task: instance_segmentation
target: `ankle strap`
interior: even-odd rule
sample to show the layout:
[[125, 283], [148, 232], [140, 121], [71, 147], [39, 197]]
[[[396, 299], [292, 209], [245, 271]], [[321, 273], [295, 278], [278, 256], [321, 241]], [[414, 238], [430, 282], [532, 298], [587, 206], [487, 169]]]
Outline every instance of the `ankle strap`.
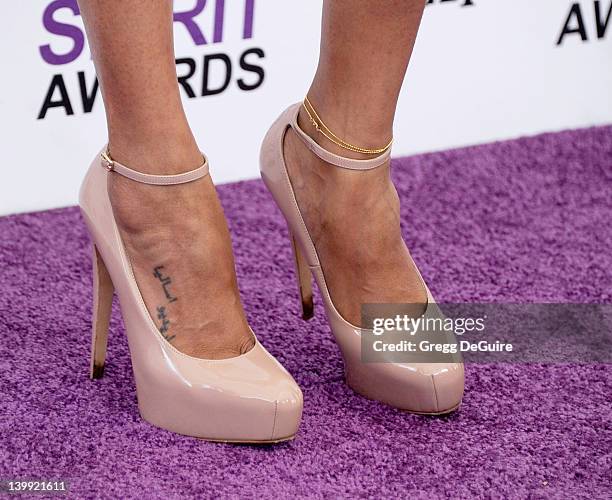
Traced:
[[391, 147], [378, 156], [368, 159], [353, 159], [340, 156], [326, 150], [317, 143], [300, 128], [297, 121], [298, 115], [301, 105], [299, 102], [295, 107], [290, 124], [306, 146], [309, 149], [320, 158], [326, 162], [342, 168], [354, 170], [368, 170], [376, 168], [386, 162], [390, 155]]
[[112, 159], [106, 148], [101, 154], [101, 165], [110, 172], [115, 172], [134, 181], [146, 184], [155, 185], [173, 185], [187, 183], [203, 177], [209, 173], [209, 169], [207, 159], [205, 155], [203, 155], [204, 162], [202, 166], [190, 171], [178, 174], [170, 175], [156, 175], [148, 174], [136, 171]]

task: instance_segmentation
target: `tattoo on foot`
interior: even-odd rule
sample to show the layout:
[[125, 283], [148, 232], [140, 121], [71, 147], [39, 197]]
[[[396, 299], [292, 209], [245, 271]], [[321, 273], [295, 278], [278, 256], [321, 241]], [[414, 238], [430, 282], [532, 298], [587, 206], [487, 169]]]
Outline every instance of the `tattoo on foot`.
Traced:
[[165, 306], [157, 306], [157, 318], [161, 321], [161, 325], [159, 328], [160, 332], [167, 341], [172, 341], [175, 337], [175, 335], [169, 335], [168, 332], [170, 325], [170, 321], [167, 317], [167, 311]]
[[173, 296], [170, 291], [168, 287], [172, 282], [171, 277], [163, 275], [162, 270], [165, 266], [161, 265], [154, 268], [153, 275], [161, 282], [164, 293], [166, 297], [170, 303], [176, 301], [177, 297]]
[[[168, 317], [168, 312], [166, 306], [161, 305], [157, 307], [157, 317], [161, 324], [159, 327], [159, 331], [166, 340], [170, 342], [177, 336], [171, 335], [168, 332], [170, 325], [170, 321]], [[154, 268], [153, 275], [161, 282], [164, 293], [169, 303], [175, 302], [178, 298], [172, 295], [169, 288], [172, 282], [171, 277], [162, 273], [164, 266], [161, 265]]]

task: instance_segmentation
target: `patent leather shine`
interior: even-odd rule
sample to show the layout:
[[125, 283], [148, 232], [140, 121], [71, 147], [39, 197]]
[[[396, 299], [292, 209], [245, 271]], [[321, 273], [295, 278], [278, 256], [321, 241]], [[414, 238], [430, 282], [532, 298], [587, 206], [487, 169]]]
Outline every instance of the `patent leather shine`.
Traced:
[[[330, 327], [343, 355], [346, 379], [350, 387], [361, 395], [410, 412], [430, 414], [443, 414], [454, 410], [461, 404], [464, 388], [464, 368], [462, 362], [444, 363], [365, 363], [361, 361], [361, 329], [349, 323], [340, 315], [332, 301], [315, 247], [304, 222], [287, 171], [283, 154], [283, 143], [286, 132], [291, 126], [309, 150], [324, 160], [338, 167], [360, 170], [376, 168], [387, 160], [389, 152], [369, 160], [355, 160], [334, 155], [322, 148], [299, 128], [297, 121], [300, 103], [296, 103], [285, 110], [271, 127], [264, 140], [260, 155], [260, 164], [262, 179], [268, 188], [286, 220], [295, 243], [296, 261], [304, 261], [319, 287]], [[424, 282], [427, 291], [428, 303], [424, 316], [430, 314], [435, 301]], [[300, 290], [309, 289], [308, 283], [301, 283]]]
[[[181, 353], [162, 336], [147, 310], [137, 285], [114, 219], [107, 189], [108, 176], [119, 174], [110, 172], [97, 156], [89, 168], [80, 191], [80, 206], [96, 250], [118, 296], [128, 341], [134, 373], [139, 410], [144, 419], [156, 426], [181, 434], [219, 441], [242, 442], [274, 442], [289, 439], [294, 436], [300, 423], [303, 400], [301, 391], [291, 376], [271, 354], [257, 341], [251, 350], [237, 357], [219, 360], [200, 359]], [[92, 375], [102, 373], [104, 353], [95, 352], [95, 347], [106, 343], [96, 340], [96, 336], [105, 335], [104, 328], [96, 330], [96, 312], [94, 312]], [[95, 289], [94, 294], [109, 293]]]

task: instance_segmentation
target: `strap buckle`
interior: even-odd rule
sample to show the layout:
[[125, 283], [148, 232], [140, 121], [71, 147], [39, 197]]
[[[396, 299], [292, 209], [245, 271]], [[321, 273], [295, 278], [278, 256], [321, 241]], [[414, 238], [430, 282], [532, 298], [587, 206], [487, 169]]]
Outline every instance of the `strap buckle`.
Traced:
[[108, 171], [112, 171], [114, 167], [114, 162], [111, 158], [109, 153], [108, 150], [105, 151], [101, 153], [101, 158], [103, 162], [105, 167]]

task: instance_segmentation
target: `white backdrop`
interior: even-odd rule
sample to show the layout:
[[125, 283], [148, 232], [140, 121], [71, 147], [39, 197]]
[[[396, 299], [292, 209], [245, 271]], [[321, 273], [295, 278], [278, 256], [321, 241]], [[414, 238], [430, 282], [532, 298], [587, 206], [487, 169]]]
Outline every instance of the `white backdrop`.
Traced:
[[[562, 129], [612, 123], [612, 0], [433, 0], [427, 7], [396, 118], [394, 152], [397, 156]], [[211, 158], [213, 179], [218, 183], [258, 176], [258, 147], [267, 128], [284, 106], [301, 99], [309, 85], [317, 61], [321, 0], [177, 0], [174, 7], [181, 20], [175, 22], [176, 56], [195, 60], [195, 73], [189, 80], [197, 97], [191, 98], [183, 91], [187, 113], [202, 148]], [[106, 140], [106, 127], [99, 93], [92, 105], [82, 101], [78, 72], [82, 72], [87, 96], [92, 91], [95, 74], [88, 47], [79, 48], [83, 27], [74, 0], [29, 0], [25, 2], [3, 2], [0, 23], [0, 44], [2, 71], [0, 79], [0, 146], [3, 178], [0, 187], [0, 215], [75, 204], [80, 180], [93, 155]], [[219, 94], [201, 97], [205, 54], [225, 54], [231, 62], [232, 75], [227, 89]], [[263, 69], [264, 81], [254, 90], [240, 90], [237, 81], [253, 86], [260, 79], [256, 73], [240, 68], [240, 56], [249, 49], [261, 49], [263, 57], [250, 52], [244, 60]], [[66, 105], [47, 108], [44, 118], [39, 118], [53, 81], [56, 87], [48, 100], [61, 101], [60, 85], [63, 80], [73, 113], [67, 116]], [[215, 89], [224, 83], [226, 67], [220, 59], [210, 61], [208, 89]], [[178, 75], [187, 73], [187, 63], [177, 66]], [[198, 15], [179, 15], [192, 9]]]

